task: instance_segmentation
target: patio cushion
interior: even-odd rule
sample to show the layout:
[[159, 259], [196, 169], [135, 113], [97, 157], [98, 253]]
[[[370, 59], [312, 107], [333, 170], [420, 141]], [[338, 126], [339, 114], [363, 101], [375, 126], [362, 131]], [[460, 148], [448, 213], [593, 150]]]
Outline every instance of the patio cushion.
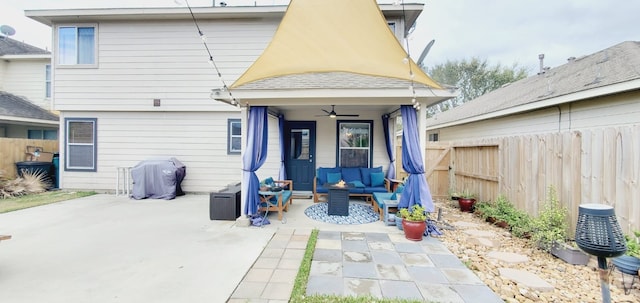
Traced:
[[371, 186], [376, 187], [385, 185], [384, 184], [384, 173], [380, 172], [370, 173], [371, 181]]
[[342, 178], [342, 174], [339, 172], [335, 172], [337, 173], [327, 173], [327, 183], [338, 183]]
[[354, 187], [359, 188], [363, 188], [366, 186], [360, 181], [355, 180], [350, 182]]
[[369, 168], [360, 168], [360, 170], [362, 178], [362, 181], [366, 187], [371, 185], [371, 179], [370, 174], [373, 173], [379, 172], [383, 172], [382, 167], [383, 166], [377, 166], [379, 167]]
[[354, 188], [349, 188], [349, 193], [352, 194], [360, 194], [364, 193], [364, 188], [352, 187]]
[[327, 183], [327, 173], [331, 173], [340, 172], [340, 168], [332, 167], [334, 168], [327, 168], [319, 167], [317, 170], [317, 184], [321, 185]]
[[325, 188], [320, 185], [317, 185], [316, 188], [316, 193], [328, 193], [328, 189]]
[[260, 185], [265, 185], [270, 186], [274, 185], [274, 181], [272, 177], [267, 177], [269, 178], [265, 178], [261, 183], [260, 181]]
[[342, 176], [345, 182], [360, 181], [361, 181], [360, 169], [358, 168], [342, 168]]
[[364, 192], [367, 193], [371, 193], [380, 192], [385, 193], [389, 192], [387, 190], [384, 186], [373, 187], [371, 186], [368, 186], [364, 187]]
[[392, 200], [391, 197], [393, 194], [394, 193], [382, 192], [373, 192], [372, 195], [374, 199], [381, 208], [385, 207], [384, 206], [384, 200]]

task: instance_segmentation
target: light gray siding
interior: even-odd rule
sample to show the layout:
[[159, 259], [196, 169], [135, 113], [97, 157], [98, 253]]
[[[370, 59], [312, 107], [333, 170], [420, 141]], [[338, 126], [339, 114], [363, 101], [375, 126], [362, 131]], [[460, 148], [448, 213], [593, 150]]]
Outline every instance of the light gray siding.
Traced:
[[[530, 112], [444, 128], [437, 130], [440, 141], [460, 140], [464, 139], [498, 137], [574, 130], [631, 125], [640, 123], [640, 92], [635, 91], [612, 96], [601, 97], [592, 99], [564, 104], [560, 106], [542, 109]], [[426, 131], [429, 134], [437, 131]]]
[[[208, 62], [208, 55], [192, 20], [162, 20], [138, 22], [99, 22], [96, 40], [98, 44], [97, 68], [72, 68], [57, 66], [55, 70], [55, 105], [57, 110], [126, 111], [146, 111], [158, 109], [152, 107], [153, 99], [161, 99], [160, 109], [164, 111], [229, 111], [229, 107], [210, 99], [211, 89], [223, 86], [216, 72]], [[248, 20], [198, 20], [199, 26], [207, 38], [207, 43], [227, 85], [231, 85], [262, 52], [274, 34], [279, 20]]]
[[0, 68], [0, 89], [25, 98], [37, 105], [45, 109], [51, 109], [50, 99], [45, 97], [45, 66], [50, 63], [50, 59], [12, 59], [7, 62], [1, 63], [5, 68]]
[[[97, 144], [98, 148], [96, 172], [64, 171], [64, 157], [60, 159], [62, 188], [107, 191], [115, 191], [116, 168], [134, 166], [144, 160], [160, 157], [175, 157], [186, 165], [186, 177], [182, 185], [184, 190], [190, 192], [203, 192], [217, 190], [232, 182], [239, 182], [241, 178], [241, 155], [227, 155], [227, 118], [240, 118], [239, 113], [189, 112], [62, 112], [62, 120], [73, 117], [97, 119]], [[65, 124], [61, 122], [61, 151], [64, 147]]]
[[[336, 151], [337, 121], [344, 120], [373, 120], [373, 151], [372, 158], [374, 167], [382, 166], [385, 171], [388, 169], [389, 161], [384, 143], [384, 133], [382, 127], [382, 121], [378, 111], [361, 108], [357, 112], [361, 116], [352, 118], [346, 117], [333, 119], [328, 117], [314, 117], [316, 120], [316, 167], [336, 167]], [[310, 114], [308, 111], [297, 111], [293, 110], [285, 113], [285, 117], [289, 120], [309, 120]], [[322, 115], [322, 112], [317, 113]]]

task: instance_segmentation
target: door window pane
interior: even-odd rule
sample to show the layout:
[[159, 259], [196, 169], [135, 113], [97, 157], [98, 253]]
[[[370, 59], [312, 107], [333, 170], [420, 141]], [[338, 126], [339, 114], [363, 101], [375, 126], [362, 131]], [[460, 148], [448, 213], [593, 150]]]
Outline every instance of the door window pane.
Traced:
[[309, 160], [309, 142], [310, 138], [309, 133], [309, 129], [291, 129], [290, 156], [291, 159], [302, 160]]

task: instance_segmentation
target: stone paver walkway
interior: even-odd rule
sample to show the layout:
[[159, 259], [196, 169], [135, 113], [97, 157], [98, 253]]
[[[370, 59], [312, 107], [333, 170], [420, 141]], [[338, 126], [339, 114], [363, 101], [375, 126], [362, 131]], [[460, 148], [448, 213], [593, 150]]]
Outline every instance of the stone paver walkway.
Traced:
[[[406, 240], [402, 234], [357, 232], [319, 231], [307, 287], [307, 294], [331, 294], [341, 296], [371, 296], [379, 298], [402, 298], [433, 302], [504, 302], [437, 239], [426, 237], [420, 242]], [[309, 233], [286, 230], [279, 230], [230, 298], [228, 302], [288, 302], [298, 268], [303, 256]]]

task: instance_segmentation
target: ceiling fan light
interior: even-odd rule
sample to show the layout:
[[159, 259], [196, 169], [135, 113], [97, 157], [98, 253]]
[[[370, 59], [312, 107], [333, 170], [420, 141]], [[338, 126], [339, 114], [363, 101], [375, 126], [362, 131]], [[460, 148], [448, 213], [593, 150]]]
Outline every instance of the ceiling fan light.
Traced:
[[336, 118], [336, 114], [334, 113], [332, 113], [328, 116], [331, 118]]

